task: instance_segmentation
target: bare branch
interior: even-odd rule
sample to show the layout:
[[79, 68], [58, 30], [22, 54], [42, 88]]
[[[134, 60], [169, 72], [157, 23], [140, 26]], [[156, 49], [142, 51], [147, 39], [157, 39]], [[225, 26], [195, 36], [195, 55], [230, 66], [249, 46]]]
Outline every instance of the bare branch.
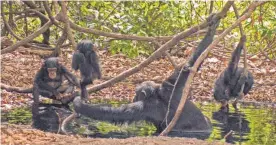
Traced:
[[[245, 41], [243, 45], [244, 59], [244, 71], [242, 75], [248, 77], [248, 71], [247, 67], [248, 69], [247, 60], [247, 54], [246, 43]], [[246, 35], [244, 33], [241, 22], [239, 25], [240, 33], [241, 37], [245, 37]], [[236, 18], [238, 19], [239, 17], [238, 11], [235, 4], [232, 5], [232, 6], [234, 10]], [[240, 96], [243, 96], [244, 95], [243, 92], [245, 84], [243, 84], [241, 89], [239, 93]]]
[[64, 28], [60, 27], [58, 23], [53, 16], [50, 9], [48, 5], [48, 2], [47, 1], [43, 1], [43, 5], [48, 15], [48, 16], [52, 22], [53, 24], [62, 29]]
[[[93, 34], [102, 36], [114, 38], [119, 39], [131, 40], [144, 41], [166, 41], [171, 40], [173, 36], [166, 36], [148, 37], [134, 35], [130, 35], [108, 32], [106, 32], [94, 29], [89, 28], [85, 28], [77, 25], [71, 21], [69, 19], [70, 27], [73, 29], [80, 32]], [[198, 35], [199, 34], [205, 34], [206, 32], [207, 31], [203, 30], [195, 34], [194, 33], [196, 32], [190, 34], [189, 37], [191, 36], [193, 37]], [[60, 15], [59, 14], [56, 18], [56, 20], [64, 22], [64, 18]], [[206, 23], [202, 25], [204, 26]], [[207, 26], [203, 27], [204, 28]]]
[[214, 1], [210, 1], [210, 5], [209, 14], [211, 14], [213, 10], [214, 5]]
[[3, 22], [8, 31], [10, 32], [12, 36], [14, 36], [17, 40], [21, 40], [23, 38], [21, 38], [15, 34], [11, 27], [7, 21], [3, 12], [3, 3], [1, 6], [1, 16], [3, 20]]
[[64, 1], [61, 1], [61, 7], [64, 19], [65, 27], [65, 29], [67, 32], [68, 37], [74, 49], [76, 49], [76, 43], [74, 39], [73, 34], [72, 34], [69, 22], [69, 19], [67, 15], [67, 10], [66, 5]]
[[[166, 51], [165, 52], [166, 57], [167, 56], [169, 60], [172, 64], [174, 67], [175, 68], [177, 68], [178, 65], [175, 63], [170, 54]], [[156, 45], [156, 46], [161, 47], [161, 44], [155, 41], [152, 42]]]
[[9, 92], [25, 93], [32, 93], [33, 88], [27, 88], [15, 87], [9, 86], [5, 84], [0, 83], [1, 87], [1, 89], [3, 89]]
[[49, 20], [48, 22], [35, 32], [24, 39], [23, 39], [19, 42], [18, 42], [13, 45], [6, 48], [2, 50], [1, 49], [1, 54], [3, 54], [11, 52], [17, 49], [18, 47], [23, 45], [26, 44], [31, 41], [35, 38], [39, 36], [41, 34], [45, 32], [52, 24], [51, 20], [50, 22]]
[[[158, 58], [168, 49], [172, 47], [182, 39], [183, 39], [198, 31], [207, 27], [208, 26], [208, 22], [206, 21], [202, 23], [187, 30], [173, 36], [171, 40], [168, 41], [164, 44], [149, 57], [144, 61], [132, 68], [128, 70], [123, 72], [114, 78], [112, 79], [102, 83], [94, 86], [88, 89], [89, 93], [96, 91], [114, 84], [137, 72], [148, 65], [153, 61]], [[221, 12], [216, 15], [216, 17], [224, 17], [224, 16], [233, 2], [227, 2], [227, 4]], [[229, 7], [227, 8], [225, 8], [225, 7]]]
[[[161, 136], [167, 135], [175, 125], [179, 118], [183, 110], [191, 85], [192, 81], [197, 69], [205, 58], [206, 58], [210, 50], [216, 46], [219, 42], [222, 39], [233, 29], [239, 25], [239, 23], [240, 23], [250, 17], [253, 12], [257, 6], [258, 6], [265, 3], [266, 2], [253, 2], [249, 7], [248, 11], [241, 17], [232, 25], [228, 28], [212, 42], [200, 56], [196, 61], [191, 69], [192, 70], [188, 77], [184, 87], [182, 97], [180, 101], [179, 105], [175, 113], [175, 115], [168, 126], [166, 128], [160, 135]], [[229, 1], [228, 2], [229, 4]], [[228, 8], [229, 10], [229, 7]]]
[[263, 51], [260, 47], [259, 49], [260, 51], [266, 58], [266, 59], [270, 60], [276, 67], [276, 61], [270, 58], [264, 51], [265, 49], [271, 47], [270, 45], [267, 45]]

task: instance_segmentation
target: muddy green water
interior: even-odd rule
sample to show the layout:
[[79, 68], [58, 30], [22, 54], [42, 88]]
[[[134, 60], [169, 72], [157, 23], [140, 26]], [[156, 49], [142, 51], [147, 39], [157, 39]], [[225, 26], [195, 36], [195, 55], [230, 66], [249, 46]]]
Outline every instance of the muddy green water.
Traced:
[[[205, 140], [220, 140], [221, 142], [225, 142], [237, 144], [254, 145], [276, 145], [276, 108], [269, 107], [243, 106], [243, 105], [239, 107], [239, 111], [237, 112], [230, 106], [230, 112], [227, 114], [217, 111], [219, 110], [219, 106], [213, 103], [197, 103], [197, 105], [203, 112], [206, 116], [210, 118], [213, 126], [213, 130], [210, 136]], [[112, 124], [106, 122], [96, 121], [85, 117], [81, 117], [74, 122], [70, 124], [68, 130], [74, 133], [80, 134], [91, 137], [108, 137], [125, 138], [135, 136], [148, 136], [155, 135], [156, 128], [151, 124], [144, 121], [137, 122], [130, 124], [122, 124], [118, 125]], [[1, 117], [2, 122], [8, 121], [9, 123], [18, 124], [30, 124], [31, 120], [31, 114], [29, 109], [24, 109], [16, 109]], [[113, 106], [119, 106], [116, 102]], [[179, 136], [183, 136], [180, 133]]]

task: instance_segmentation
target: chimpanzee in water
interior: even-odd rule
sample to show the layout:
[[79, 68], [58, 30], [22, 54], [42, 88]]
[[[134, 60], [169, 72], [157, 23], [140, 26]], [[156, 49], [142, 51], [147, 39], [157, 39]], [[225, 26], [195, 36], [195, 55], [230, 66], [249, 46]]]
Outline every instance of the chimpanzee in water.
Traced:
[[[168, 104], [171, 103], [170, 107], [170, 111], [167, 120], [171, 121], [177, 109], [177, 107], [181, 99], [184, 87], [188, 76], [190, 72], [189, 68], [193, 66], [194, 63], [197, 59], [212, 42], [218, 25], [221, 18], [213, 17], [213, 15], [207, 19], [209, 23], [208, 31], [204, 38], [198, 46], [196, 50], [187, 65], [180, 70], [176, 69], [172, 75], [168, 78], [160, 85], [150, 81], [143, 83], [136, 88], [136, 95], [134, 98], [133, 103], [123, 105], [117, 108], [113, 107], [94, 105], [88, 104], [83, 102], [80, 97], [76, 97], [73, 102], [75, 111], [80, 114], [94, 119], [108, 121], [116, 123], [130, 122], [134, 121], [145, 120], [153, 123], [156, 126], [158, 134], [159, 133], [166, 128], [166, 124], [164, 120], [166, 120], [166, 115], [168, 108]], [[207, 138], [210, 133], [212, 128], [210, 122], [194, 104], [189, 100], [187, 100], [183, 111], [173, 130], [181, 132], [195, 132], [206, 135], [207, 132]], [[171, 101], [169, 101], [172, 93], [173, 93]], [[175, 88], [174, 93], [173, 90], [174, 86]], [[176, 81], [178, 77], [178, 81]]]
[[35, 116], [38, 115], [38, 108], [39, 104], [41, 104], [39, 101], [39, 97], [40, 95], [44, 97], [45, 97], [59, 101], [63, 104], [63, 106], [69, 109], [69, 107], [68, 103], [72, 102], [74, 98], [77, 94], [77, 92], [75, 92], [75, 86], [80, 87], [79, 81], [77, 79], [74, 75], [67, 70], [64, 66], [59, 63], [58, 58], [54, 57], [50, 57], [52, 58], [47, 58], [43, 63], [40, 69], [37, 73], [34, 80], [33, 95], [33, 99], [34, 101], [32, 109], [33, 113], [33, 117], [37, 117]]
[[33, 117], [33, 122], [32, 126], [37, 129], [39, 129], [45, 131], [56, 133], [59, 133], [61, 126], [62, 120], [63, 122], [65, 118], [72, 114], [72, 112], [66, 108], [65, 109], [63, 104], [46, 104], [40, 103], [39, 105], [38, 103], [36, 110], [37, 108], [38, 115], [37, 113], [36, 117]]
[[[240, 58], [241, 52], [246, 41], [246, 37], [242, 36], [236, 48], [232, 54], [232, 56], [227, 68], [222, 72], [217, 80], [216, 80], [214, 88], [214, 96], [215, 100], [221, 102], [221, 105], [222, 103], [221, 109], [227, 112], [229, 111], [229, 107], [228, 102], [230, 99], [234, 98], [236, 99], [232, 106], [236, 109], [237, 109], [237, 100], [248, 93], [252, 87], [254, 83], [254, 81], [252, 73], [248, 71], [248, 76], [244, 76], [244, 68], [238, 67], [238, 65]], [[242, 86], [244, 86], [243, 91], [242, 93]]]
[[88, 95], [88, 93], [86, 89], [86, 86], [90, 84], [93, 84], [93, 80], [96, 78], [100, 79], [101, 77], [101, 72], [99, 64], [98, 57], [96, 53], [93, 49], [93, 43], [89, 40], [83, 40], [77, 44], [77, 50], [74, 52], [72, 60], [72, 67], [74, 70], [78, 70], [79, 69], [81, 73], [81, 79], [80, 83], [81, 87], [81, 96], [83, 99], [87, 99]]

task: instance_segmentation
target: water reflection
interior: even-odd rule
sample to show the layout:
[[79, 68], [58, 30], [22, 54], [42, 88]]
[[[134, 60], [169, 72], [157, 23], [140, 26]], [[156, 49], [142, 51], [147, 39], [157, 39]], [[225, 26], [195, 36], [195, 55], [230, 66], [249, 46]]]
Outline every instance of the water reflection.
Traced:
[[245, 114], [239, 111], [236, 111], [232, 113], [230, 112], [227, 113], [221, 110], [214, 112], [213, 113], [212, 118], [217, 121], [219, 122], [217, 123], [213, 123], [214, 128], [215, 127], [219, 127], [220, 129], [221, 137], [223, 137], [227, 143], [235, 143], [239, 142], [240, 143], [248, 140], [248, 138], [246, 137], [250, 131], [249, 125], [249, 121], [246, 120], [246, 118]]
[[[231, 104], [230, 107], [230, 113], [227, 114], [219, 110], [219, 105], [215, 103], [197, 103], [197, 106], [202, 110], [204, 114], [210, 118], [213, 126], [213, 130], [208, 140], [219, 140], [227, 142], [236, 144], [255, 145], [276, 145], [276, 108], [256, 105], [252, 104], [249, 105], [245, 104], [241, 105], [238, 112], [235, 111]], [[232, 129], [232, 134], [226, 135], [231, 131]]]
[[[212, 134], [200, 132], [198, 133], [195, 132], [191, 133], [176, 132], [174, 131], [170, 133], [170, 136], [177, 136], [194, 137], [207, 140], [219, 140], [223, 142], [236, 143], [234, 144], [257, 145], [276, 145], [276, 108], [270, 107], [258, 106], [242, 104], [240, 108], [240, 112], [235, 112], [234, 108], [230, 107], [230, 113], [225, 113], [220, 111], [219, 108], [220, 106], [214, 103], [196, 103], [197, 106], [202, 110], [203, 114], [207, 116], [210, 120], [213, 126]], [[68, 130], [69, 131], [75, 134], [81, 134], [85, 136], [92, 137], [103, 137], [107, 138], [111, 137], [118, 138], [124, 138], [136, 136], [148, 136], [155, 135], [156, 129], [152, 124], [147, 123], [144, 121], [137, 122], [130, 124], [111, 124], [107, 122], [103, 122], [84, 117], [80, 117], [70, 124]], [[7, 121], [7, 122], [15, 124], [30, 124], [31, 114], [30, 109], [25, 109], [19, 108], [7, 113], [1, 114], [1, 119], [2, 123]]]

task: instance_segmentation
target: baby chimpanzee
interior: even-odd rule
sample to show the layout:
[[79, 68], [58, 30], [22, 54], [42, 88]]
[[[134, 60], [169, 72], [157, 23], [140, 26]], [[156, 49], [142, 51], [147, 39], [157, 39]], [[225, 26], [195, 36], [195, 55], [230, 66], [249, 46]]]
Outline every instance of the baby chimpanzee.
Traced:
[[101, 72], [98, 60], [98, 57], [96, 53], [93, 49], [93, 43], [89, 40], [83, 40], [77, 44], [77, 50], [74, 52], [72, 60], [72, 67], [74, 70], [78, 70], [79, 69], [81, 73], [81, 83], [80, 81], [81, 89], [81, 96], [83, 99], [87, 99], [88, 95], [88, 93], [86, 89], [86, 87], [88, 84], [92, 84], [94, 79], [96, 78], [100, 79], [101, 77]]
[[[237, 109], [236, 104], [238, 99], [245, 95], [249, 92], [252, 87], [254, 82], [253, 78], [252, 73], [248, 72], [248, 76], [246, 76], [242, 73], [244, 73], [244, 68], [238, 67], [238, 65], [242, 49], [246, 40], [246, 36], [242, 36], [244, 37], [241, 37], [240, 41], [236, 48], [232, 54], [232, 57], [227, 68], [220, 74], [219, 78], [215, 81], [214, 96], [215, 100], [219, 101], [222, 105], [221, 109], [227, 112], [229, 111], [228, 101], [232, 98], [236, 99], [234, 103], [233, 104], [234, 108]], [[243, 92], [241, 92], [242, 88], [243, 84], [244, 85]]]

